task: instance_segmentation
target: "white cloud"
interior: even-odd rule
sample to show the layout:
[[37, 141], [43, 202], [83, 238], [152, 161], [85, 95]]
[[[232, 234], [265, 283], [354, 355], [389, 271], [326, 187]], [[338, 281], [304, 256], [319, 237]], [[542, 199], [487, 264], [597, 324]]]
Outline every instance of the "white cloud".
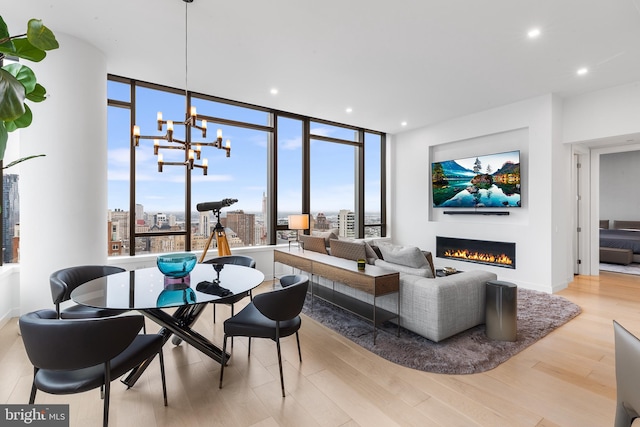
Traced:
[[286, 139], [279, 144], [279, 148], [281, 148], [285, 150], [294, 150], [298, 149], [302, 147], [302, 141], [301, 137], [296, 138]]

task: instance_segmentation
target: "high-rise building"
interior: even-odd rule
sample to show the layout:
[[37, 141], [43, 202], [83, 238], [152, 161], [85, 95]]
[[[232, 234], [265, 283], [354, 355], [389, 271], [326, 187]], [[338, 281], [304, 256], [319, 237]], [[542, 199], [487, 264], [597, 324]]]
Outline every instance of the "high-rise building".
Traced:
[[167, 215], [163, 213], [160, 212], [153, 215], [153, 224], [151, 225], [154, 225], [160, 228], [165, 224], [167, 223]]
[[339, 236], [347, 237], [351, 238], [355, 238], [356, 235], [355, 230], [355, 213], [349, 210], [340, 210], [338, 216], [338, 220]]
[[[232, 229], [237, 236], [239, 241], [243, 242], [243, 246], [251, 246], [255, 245], [255, 214], [245, 214], [243, 210], [238, 210], [236, 211], [227, 212], [226, 217], [222, 222], [225, 227]], [[231, 241], [228, 242], [231, 246]]]
[[257, 225], [258, 229], [256, 231], [256, 244], [263, 245], [268, 244], [268, 227], [269, 223], [268, 206], [268, 202], [267, 197], [265, 192], [263, 192], [262, 201], [262, 221]]
[[124, 254], [128, 246], [129, 238], [129, 212], [118, 209], [113, 210], [115, 211], [108, 210], [108, 253], [110, 256]]
[[3, 204], [2, 208], [3, 224], [2, 234], [3, 262], [19, 262], [15, 255], [17, 251], [14, 247], [16, 225], [20, 222], [19, 211], [19, 197], [18, 188], [19, 176], [16, 174], [7, 174], [3, 176]]
[[211, 212], [208, 211], [204, 212], [200, 212], [199, 225], [198, 234], [202, 236], [209, 236], [211, 232], [210, 217], [210, 213]]

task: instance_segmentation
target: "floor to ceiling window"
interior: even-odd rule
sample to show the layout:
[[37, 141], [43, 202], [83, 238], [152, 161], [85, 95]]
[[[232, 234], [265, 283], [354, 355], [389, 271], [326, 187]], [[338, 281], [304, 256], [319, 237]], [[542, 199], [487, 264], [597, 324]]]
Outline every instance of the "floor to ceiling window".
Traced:
[[[313, 229], [337, 228], [344, 237], [384, 236], [384, 195], [381, 183], [384, 175], [384, 134], [372, 131], [222, 99], [207, 95], [191, 93], [115, 76], [108, 76], [108, 119], [109, 167], [108, 226], [110, 231], [109, 256], [196, 250], [203, 249], [218, 219], [213, 212], [197, 212], [197, 204], [230, 198], [238, 201], [220, 211], [220, 222], [224, 226], [231, 247], [274, 244], [284, 242], [294, 234], [288, 230], [287, 215], [295, 213], [311, 213]], [[174, 138], [189, 139], [192, 144], [213, 141], [220, 129], [224, 141], [230, 140], [231, 150], [229, 158], [224, 150], [203, 146], [200, 155], [207, 160], [207, 174], [200, 168], [190, 168], [185, 165], [165, 165], [170, 162], [183, 163], [188, 159], [185, 150], [160, 149], [164, 166], [159, 165], [153, 139], [141, 139], [135, 148], [131, 141], [133, 124], [139, 125], [141, 135], [164, 135], [165, 131], [158, 131], [157, 113], [161, 111], [163, 120], [183, 121], [187, 104], [197, 108], [198, 118], [207, 120], [207, 136], [203, 138], [200, 130], [192, 128], [190, 135], [184, 135], [184, 126], [174, 125]]]
[[279, 116], [277, 120], [277, 161], [278, 167], [276, 171], [277, 181], [277, 224], [278, 228], [276, 239], [277, 243], [286, 242], [296, 234], [287, 230], [288, 215], [303, 213], [303, 152], [304, 130], [305, 123], [303, 118]]

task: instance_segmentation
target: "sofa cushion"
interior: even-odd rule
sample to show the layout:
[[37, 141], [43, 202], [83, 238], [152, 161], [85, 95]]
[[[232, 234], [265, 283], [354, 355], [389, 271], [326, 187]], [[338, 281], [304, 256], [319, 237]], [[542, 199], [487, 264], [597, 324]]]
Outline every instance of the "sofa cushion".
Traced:
[[311, 232], [311, 236], [317, 237], [321, 237], [325, 239], [325, 247], [330, 247], [330, 240], [333, 239], [338, 239], [338, 237], [337, 233], [331, 230], [327, 231], [322, 231], [314, 230]]
[[393, 263], [415, 268], [429, 268], [429, 264], [424, 254], [418, 247], [412, 246], [393, 245], [393, 244], [380, 242], [378, 245], [380, 251], [383, 256], [383, 260]]
[[299, 238], [303, 245], [303, 249], [317, 252], [327, 254], [324, 238], [320, 237], [305, 235], [300, 235]]
[[331, 255], [338, 257], [356, 261], [359, 259], [366, 259], [367, 257], [365, 246], [365, 242], [361, 241], [352, 241], [346, 240], [330, 239], [330, 247]]
[[362, 239], [357, 239], [339, 236], [338, 239], [342, 241], [360, 242], [364, 244], [364, 246], [366, 253], [366, 259], [368, 264], [373, 265], [375, 262], [375, 260], [380, 258], [377, 253], [366, 240]]
[[432, 278], [434, 277], [430, 266], [419, 268], [409, 267], [404, 265], [392, 263], [378, 258], [375, 262], [375, 265], [390, 270], [422, 277], [428, 278]]

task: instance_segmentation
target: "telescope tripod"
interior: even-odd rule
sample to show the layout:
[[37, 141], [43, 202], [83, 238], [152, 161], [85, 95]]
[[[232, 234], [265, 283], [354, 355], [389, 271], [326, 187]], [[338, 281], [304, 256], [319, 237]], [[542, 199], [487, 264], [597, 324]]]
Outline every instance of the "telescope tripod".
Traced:
[[218, 256], [224, 256], [231, 255], [230, 249], [224, 228], [220, 222], [220, 209], [213, 212], [217, 217], [217, 223], [214, 228], [206, 244], [202, 254], [199, 260], [201, 264], [204, 260], [211, 243], [215, 236], [217, 244], [218, 250]]

